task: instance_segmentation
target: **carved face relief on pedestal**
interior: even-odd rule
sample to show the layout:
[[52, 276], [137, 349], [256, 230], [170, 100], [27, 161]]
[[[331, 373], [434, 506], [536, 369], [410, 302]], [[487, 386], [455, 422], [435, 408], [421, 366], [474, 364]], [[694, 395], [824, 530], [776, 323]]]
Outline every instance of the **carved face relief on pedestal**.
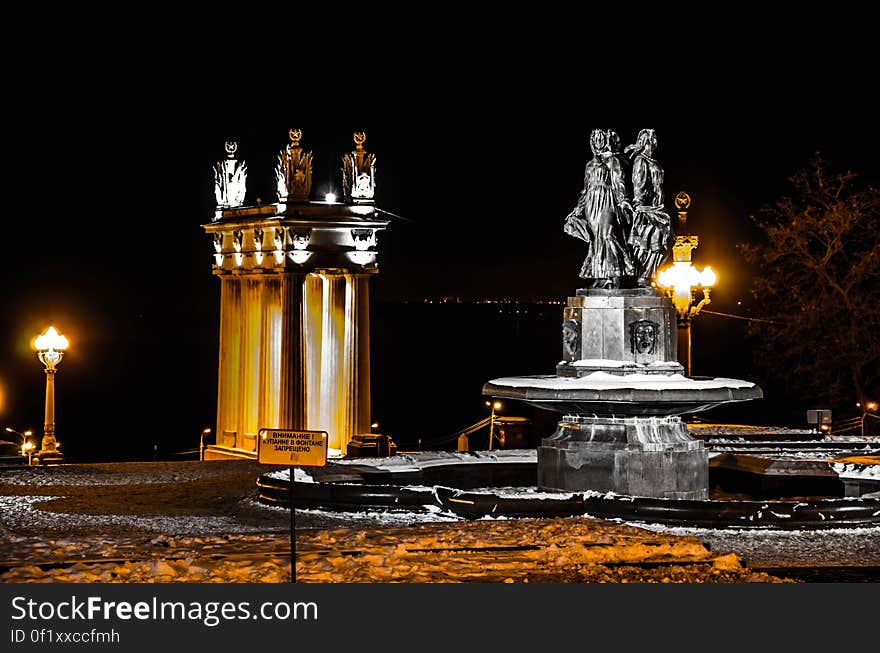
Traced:
[[655, 350], [657, 340], [659, 336], [659, 323], [648, 320], [640, 320], [629, 324], [630, 335], [631, 351], [634, 354], [653, 354]]
[[564, 354], [567, 360], [578, 360], [580, 356], [580, 325], [578, 321], [569, 319], [564, 321], [563, 326], [563, 344]]

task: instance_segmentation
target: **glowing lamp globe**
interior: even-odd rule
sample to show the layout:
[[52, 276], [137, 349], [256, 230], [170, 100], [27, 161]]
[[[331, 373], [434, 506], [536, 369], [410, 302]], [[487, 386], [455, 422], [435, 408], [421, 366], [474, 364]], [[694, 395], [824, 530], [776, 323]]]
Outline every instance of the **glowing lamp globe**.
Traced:
[[69, 343], [66, 337], [58, 333], [54, 327], [50, 326], [45, 332], [36, 338], [35, 343], [35, 348], [39, 351], [64, 351], [68, 347]]
[[50, 326], [46, 331], [35, 339], [34, 346], [37, 351], [40, 361], [49, 369], [53, 369], [60, 361], [64, 352], [67, 348], [69, 344], [68, 339], [62, 335], [58, 333], [54, 327]]

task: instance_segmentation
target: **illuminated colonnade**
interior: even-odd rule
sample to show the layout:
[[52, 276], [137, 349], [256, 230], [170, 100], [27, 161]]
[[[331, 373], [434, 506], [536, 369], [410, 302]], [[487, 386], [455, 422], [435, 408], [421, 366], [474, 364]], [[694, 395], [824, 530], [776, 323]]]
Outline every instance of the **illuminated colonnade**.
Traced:
[[213, 240], [214, 273], [221, 280], [219, 368], [216, 443], [207, 447], [204, 459], [256, 457], [258, 432], [261, 428], [326, 430], [330, 448], [344, 454], [353, 435], [370, 431], [369, 277], [377, 273], [377, 234], [388, 225], [373, 205], [375, 186], [375, 157], [362, 148], [367, 136], [362, 132], [354, 133], [355, 150], [343, 156], [343, 200], [310, 201], [312, 153], [300, 147], [301, 129], [290, 129], [290, 142], [279, 154], [275, 173], [279, 203], [243, 207], [246, 192], [247, 166], [235, 158], [237, 143], [226, 142], [226, 160], [215, 163], [215, 194], [217, 206], [212, 223], [203, 226]]
[[261, 428], [304, 429], [328, 431], [330, 448], [344, 452], [353, 435], [370, 432], [370, 377], [369, 278], [377, 272], [376, 232], [387, 226], [372, 207], [337, 205], [314, 201], [289, 211], [285, 204], [226, 210], [224, 220], [203, 226], [214, 239], [214, 274], [220, 278], [220, 339], [216, 443], [206, 448], [205, 459], [256, 457], [257, 434]]

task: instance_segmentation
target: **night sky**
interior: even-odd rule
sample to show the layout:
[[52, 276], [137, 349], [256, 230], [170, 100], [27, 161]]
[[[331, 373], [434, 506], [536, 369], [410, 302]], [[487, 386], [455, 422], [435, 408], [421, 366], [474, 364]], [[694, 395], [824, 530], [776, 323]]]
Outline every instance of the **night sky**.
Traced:
[[[341, 190], [340, 155], [352, 149], [351, 132], [361, 128], [367, 132], [366, 150], [377, 155], [377, 206], [398, 216], [380, 237], [379, 274], [372, 282], [373, 310], [437, 296], [562, 301], [578, 287], [584, 244], [562, 233], [562, 222], [578, 197], [589, 152], [587, 138], [591, 128], [616, 128], [626, 146], [644, 126], [658, 130], [657, 159], [666, 171], [666, 205], [673, 214], [672, 199], [680, 189], [693, 196], [688, 225], [702, 240], [693, 257], [697, 265], [711, 264], [720, 277], [711, 310], [748, 315], [748, 274], [735, 244], [755, 237], [748, 216], [789, 190], [786, 180], [818, 151], [834, 166], [851, 169], [876, 182], [880, 173], [876, 158], [880, 142], [866, 110], [843, 110], [836, 102], [804, 103], [795, 94], [783, 105], [717, 95], [682, 107], [671, 101], [663, 111], [613, 114], [576, 101], [519, 102], [516, 94], [497, 95], [489, 90], [344, 111], [298, 110], [281, 103], [267, 111], [225, 109], [211, 96], [179, 104], [175, 95], [143, 97], [104, 95], [74, 103], [61, 114], [28, 113], [26, 102], [6, 141], [6, 157], [15, 165], [4, 191], [4, 251], [0, 297], [0, 425], [42, 432], [44, 376], [29, 341], [52, 323], [73, 343], [57, 375], [57, 434], [66, 451], [88, 457], [144, 457], [157, 442], [165, 453], [197, 446], [200, 429], [214, 426], [219, 283], [211, 274], [211, 242], [200, 227], [211, 220], [213, 208], [212, 164], [222, 157], [224, 140], [235, 139], [248, 166], [248, 204], [275, 201], [273, 168], [291, 126], [303, 129], [303, 146], [314, 151], [312, 199]], [[737, 327], [717, 326], [731, 321], [709, 315], [698, 317], [694, 327], [694, 356], [696, 373], [722, 376], [748, 372]], [[444, 366], [489, 374], [471, 354], [461, 360], [440, 357], [427, 341], [424, 350], [405, 354], [424, 358], [423, 375], [453, 376]], [[374, 395], [388, 413], [393, 407], [390, 386], [405, 379], [383, 379], [379, 388], [374, 368]], [[450, 432], [472, 415], [470, 408], [435, 429]], [[513, 342], [515, 350], [503, 353], [513, 367], [528, 342]], [[429, 387], [430, 409], [443, 408], [443, 394]], [[521, 369], [519, 373], [551, 373], [557, 360], [549, 359], [545, 369]], [[397, 355], [373, 345], [373, 362]], [[473, 406], [482, 405], [478, 386], [473, 394]], [[460, 336], [472, 327], [459, 322]]]

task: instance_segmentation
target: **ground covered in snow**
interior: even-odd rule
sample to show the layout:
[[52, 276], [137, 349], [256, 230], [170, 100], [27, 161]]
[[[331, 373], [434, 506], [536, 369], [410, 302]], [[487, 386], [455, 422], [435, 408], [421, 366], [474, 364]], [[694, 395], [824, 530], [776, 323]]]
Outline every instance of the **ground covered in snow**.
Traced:
[[[0, 582], [284, 582], [289, 580], [289, 510], [257, 503], [256, 478], [274, 468], [251, 461], [194, 461], [79, 465], [0, 470]], [[336, 513], [328, 511], [297, 510], [297, 580], [308, 582], [775, 582], [774, 578], [753, 568], [769, 561], [776, 565], [832, 564], [880, 566], [880, 528], [837, 533], [675, 531], [658, 527], [642, 527], [588, 518], [466, 521], [439, 511], [420, 513]]]

